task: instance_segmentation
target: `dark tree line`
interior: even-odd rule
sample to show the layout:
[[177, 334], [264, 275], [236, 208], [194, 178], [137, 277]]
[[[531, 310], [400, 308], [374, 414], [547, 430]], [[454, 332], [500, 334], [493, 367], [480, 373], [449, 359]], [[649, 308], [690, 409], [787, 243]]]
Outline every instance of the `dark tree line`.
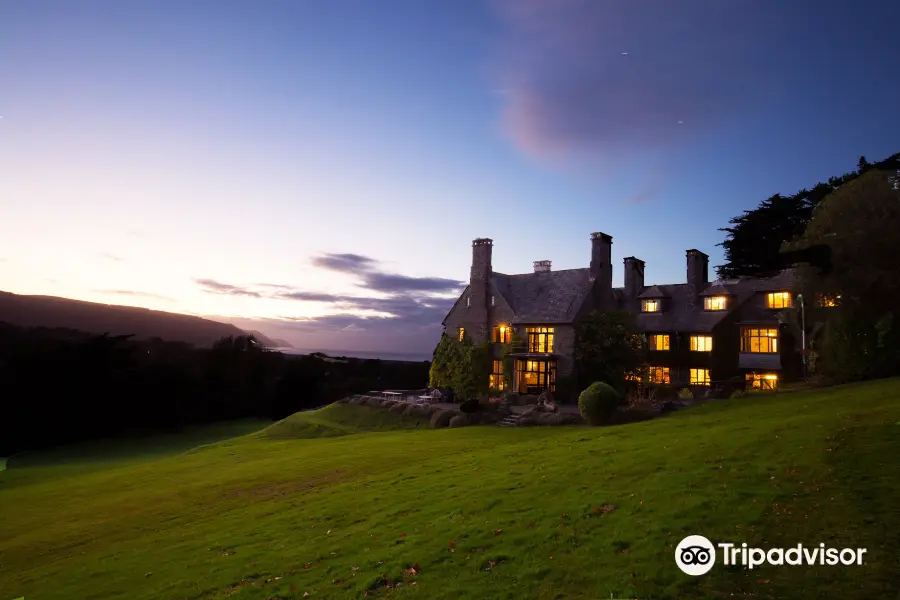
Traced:
[[207, 350], [186, 344], [161, 340], [137, 341], [128, 336], [93, 335], [66, 329], [26, 328], [0, 323], [0, 456], [27, 450], [122, 434], [134, 430], [163, 430], [224, 420], [250, 417], [279, 419], [299, 410], [319, 407], [346, 395], [377, 389], [425, 387], [428, 379], [429, 362], [412, 363], [348, 358], [336, 360], [321, 355], [293, 356], [267, 351], [251, 337], [227, 337]]
[[725, 263], [716, 269], [720, 278], [733, 278], [745, 276], [764, 277], [773, 275], [795, 262], [812, 262], [827, 267], [831, 257], [826, 247], [808, 249], [803, 256], [782, 253], [782, 245], [801, 237], [810, 221], [814, 210], [824, 198], [844, 185], [871, 171], [897, 171], [900, 167], [900, 152], [876, 163], [869, 163], [864, 157], [860, 157], [856, 170], [830, 179], [788, 196], [776, 194], [765, 200], [756, 209], [748, 210], [729, 221], [730, 227], [719, 229], [727, 234], [721, 245], [725, 252]]

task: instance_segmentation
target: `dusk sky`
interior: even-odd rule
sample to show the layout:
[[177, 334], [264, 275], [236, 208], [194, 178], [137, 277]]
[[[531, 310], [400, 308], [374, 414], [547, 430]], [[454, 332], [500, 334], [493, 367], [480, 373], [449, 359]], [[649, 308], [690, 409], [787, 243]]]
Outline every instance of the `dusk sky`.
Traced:
[[0, 2], [0, 289], [204, 315], [261, 319], [254, 327], [308, 349], [377, 350], [430, 354], [440, 332], [440, 322], [468, 278], [473, 238], [492, 237], [496, 272], [530, 272], [533, 260], [552, 259], [554, 270], [589, 266], [591, 231], [613, 235], [614, 285], [622, 285], [622, 257], [634, 255], [646, 261], [647, 283], [678, 283], [685, 279], [685, 249], [700, 248], [721, 264], [721, 226], [776, 192], [788, 194], [854, 168], [860, 154], [874, 161], [900, 151], [900, 3], [877, 0], [738, 0], [252, 1], [29, 0]]

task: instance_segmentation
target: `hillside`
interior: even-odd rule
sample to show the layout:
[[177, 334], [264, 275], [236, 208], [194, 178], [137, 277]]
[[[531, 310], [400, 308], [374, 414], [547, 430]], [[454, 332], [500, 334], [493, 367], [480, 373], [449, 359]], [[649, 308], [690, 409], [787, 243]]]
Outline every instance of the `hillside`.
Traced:
[[56, 327], [74, 329], [94, 333], [108, 332], [113, 335], [133, 334], [139, 339], [158, 337], [168, 341], [179, 341], [201, 346], [209, 346], [221, 337], [243, 335], [243, 331], [232, 325], [193, 316], [134, 307], [102, 304], [49, 296], [19, 295], [0, 291], [0, 321], [24, 327]]
[[293, 346], [286, 341], [278, 338], [272, 338], [257, 330], [245, 330], [247, 334], [254, 336], [261, 344], [268, 348], [292, 348]]
[[[136, 442], [125, 445], [112, 465], [70, 448], [68, 465], [40, 460], [40, 456], [14, 457], [0, 476], [5, 514], [0, 524], [0, 598], [242, 598], [383, 598], [486, 599], [879, 598], [897, 595], [900, 514], [895, 493], [900, 471], [900, 379], [820, 390], [712, 402], [656, 420], [613, 427], [419, 429], [363, 433], [374, 421], [325, 410], [289, 419], [278, 428], [149, 460]], [[804, 546], [867, 548], [863, 566], [764, 566], [751, 570], [717, 564], [706, 576], [689, 577], [674, 566], [674, 546], [688, 534], [764, 548]], [[303, 423], [344, 430], [344, 435], [317, 438]]]

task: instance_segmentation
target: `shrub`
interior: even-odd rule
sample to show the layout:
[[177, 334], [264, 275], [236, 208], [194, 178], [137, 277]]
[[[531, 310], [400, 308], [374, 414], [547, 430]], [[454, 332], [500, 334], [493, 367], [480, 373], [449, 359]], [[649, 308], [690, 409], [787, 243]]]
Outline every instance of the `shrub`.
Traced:
[[393, 406], [398, 402], [394, 400], [382, 400], [380, 403], [380, 407], [383, 408], [388, 409]]
[[404, 414], [408, 406], [406, 403], [398, 402], [394, 405], [388, 408], [390, 412]]
[[603, 382], [595, 382], [582, 392], [578, 400], [579, 411], [583, 419], [592, 424], [601, 424], [610, 421], [621, 401], [621, 396], [612, 386]]
[[456, 415], [451, 418], [449, 422], [449, 428], [457, 428], [466, 426], [469, 424], [469, 420], [466, 415]]
[[675, 400], [678, 396], [676, 388], [669, 384], [653, 384], [651, 388], [651, 396], [656, 404], [661, 404], [665, 402]]
[[460, 411], [464, 413], [470, 414], [476, 412], [479, 408], [479, 402], [476, 398], [472, 398], [463, 402], [460, 406]]
[[736, 399], [744, 397], [747, 393], [741, 390], [736, 390], [731, 393], [730, 398], [732, 399]]
[[368, 397], [365, 403], [365, 405], [376, 408], [380, 407], [382, 403], [382, 400], [376, 397]]
[[433, 413], [430, 420], [430, 423], [433, 428], [443, 428], [448, 426], [455, 413], [454, 411], [443, 409], [445, 410], [439, 410]]
[[538, 396], [531, 394], [527, 394], [525, 395], [519, 396], [519, 405], [525, 406], [528, 405], [536, 405], [538, 401]]
[[694, 400], [694, 395], [689, 388], [686, 387], [681, 389], [678, 393], [678, 398], [682, 400]]

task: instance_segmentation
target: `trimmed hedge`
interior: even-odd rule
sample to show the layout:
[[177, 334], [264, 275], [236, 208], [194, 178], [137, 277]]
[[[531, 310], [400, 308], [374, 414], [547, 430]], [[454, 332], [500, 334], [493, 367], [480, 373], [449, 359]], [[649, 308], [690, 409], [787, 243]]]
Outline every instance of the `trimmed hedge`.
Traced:
[[620, 394], [611, 386], [604, 382], [595, 382], [581, 393], [578, 400], [579, 412], [584, 420], [592, 424], [603, 424], [612, 421], [622, 399]]

